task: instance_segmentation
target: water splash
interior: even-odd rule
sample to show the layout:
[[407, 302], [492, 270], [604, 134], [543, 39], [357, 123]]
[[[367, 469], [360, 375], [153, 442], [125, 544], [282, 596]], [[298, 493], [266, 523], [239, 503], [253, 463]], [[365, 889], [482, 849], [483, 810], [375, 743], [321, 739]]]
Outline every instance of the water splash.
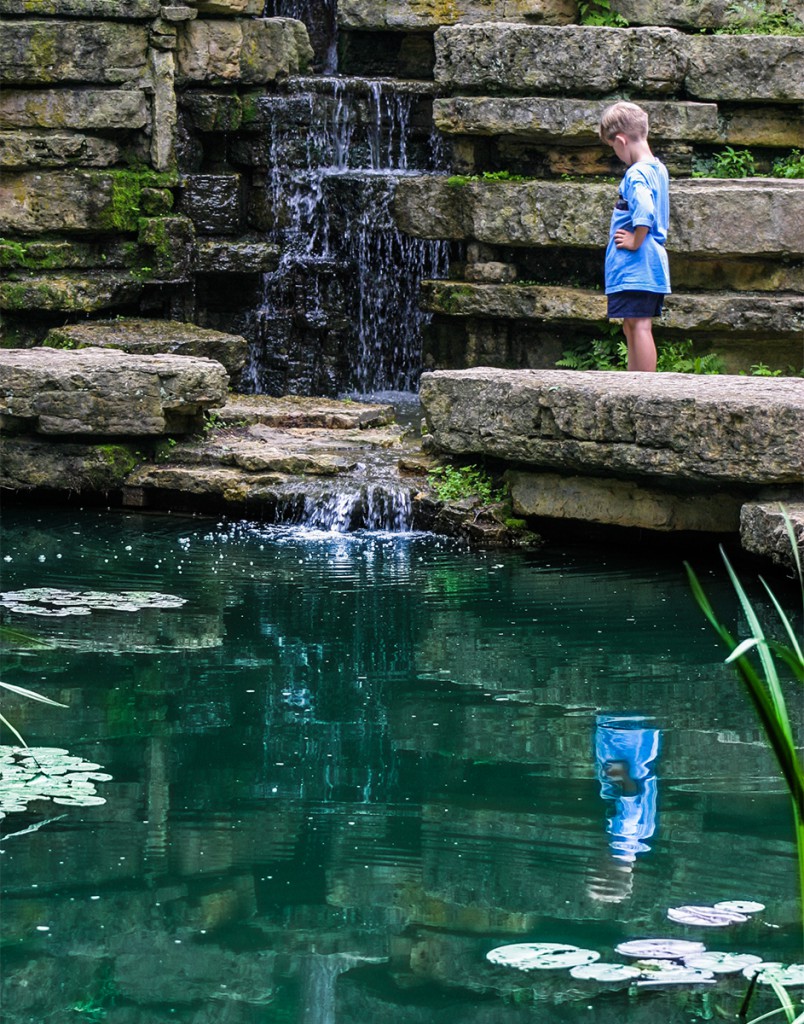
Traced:
[[248, 376], [251, 389], [259, 393], [298, 392], [332, 394], [346, 390], [413, 389], [421, 367], [421, 334], [428, 317], [418, 309], [419, 282], [426, 277], [445, 277], [448, 270], [448, 244], [404, 237], [395, 227], [390, 207], [399, 176], [439, 169], [443, 154], [422, 107], [429, 102], [429, 88], [424, 83], [332, 78], [293, 79], [291, 94], [262, 97], [259, 116], [266, 129], [267, 193], [271, 237], [282, 253], [279, 269], [265, 277], [263, 302], [256, 316], [257, 343], [253, 345]]
[[361, 486], [328, 493], [311, 493], [301, 498], [295, 498], [277, 509], [276, 522], [286, 524], [300, 525], [310, 529], [336, 533], [349, 533], [359, 530], [401, 533], [411, 532], [412, 526], [411, 494], [408, 489], [390, 484], [376, 484], [366, 483]]

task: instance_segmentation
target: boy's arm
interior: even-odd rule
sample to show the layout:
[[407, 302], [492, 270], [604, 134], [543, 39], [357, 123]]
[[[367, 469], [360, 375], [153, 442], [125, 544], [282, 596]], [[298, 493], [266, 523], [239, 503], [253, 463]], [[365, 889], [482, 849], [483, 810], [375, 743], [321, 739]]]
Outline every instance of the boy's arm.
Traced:
[[625, 229], [620, 229], [614, 233], [614, 240], [616, 248], [621, 249], [626, 249], [630, 251], [637, 251], [640, 247], [649, 232], [649, 226], [641, 225], [636, 227], [634, 231], [630, 232]]

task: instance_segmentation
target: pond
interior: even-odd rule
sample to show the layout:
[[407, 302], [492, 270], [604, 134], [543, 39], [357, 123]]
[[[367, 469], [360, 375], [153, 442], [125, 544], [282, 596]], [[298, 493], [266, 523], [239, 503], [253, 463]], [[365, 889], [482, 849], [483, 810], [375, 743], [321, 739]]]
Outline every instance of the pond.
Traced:
[[[38, 751], [39, 767], [4, 748], [6, 778], [28, 778], [26, 796], [6, 794], [1, 851], [4, 1022], [48, 1021], [348, 1024], [376, 1021], [514, 1024], [698, 1021], [736, 1010], [748, 984], [741, 975], [678, 990], [617, 989], [572, 978], [567, 970], [524, 972], [487, 962], [488, 951], [509, 943], [562, 943], [598, 951], [603, 961], [626, 962], [613, 948], [627, 940], [664, 936], [785, 962], [801, 959], [793, 834], [787, 797], [757, 722], [691, 597], [677, 552], [646, 545], [626, 551], [554, 544], [535, 552], [477, 552], [435, 536], [308, 534], [212, 519], [13, 507], [6, 510], [2, 590], [18, 592], [3, 621], [49, 645], [7, 644], [3, 679], [69, 705], [64, 709], [4, 696], [3, 712]], [[722, 928], [670, 921], [669, 908], [753, 900], [766, 908]], [[718, 608], [740, 630], [739, 616], [714, 547], [692, 557]], [[76, 608], [76, 592], [127, 593], [120, 606], [91, 594]], [[763, 993], [751, 1010], [774, 1005]]]

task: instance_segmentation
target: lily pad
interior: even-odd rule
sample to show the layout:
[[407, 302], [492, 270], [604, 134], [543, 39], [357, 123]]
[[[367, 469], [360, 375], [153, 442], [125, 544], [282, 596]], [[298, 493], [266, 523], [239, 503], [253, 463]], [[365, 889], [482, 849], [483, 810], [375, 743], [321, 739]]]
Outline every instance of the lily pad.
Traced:
[[624, 982], [630, 981], [640, 977], [642, 973], [639, 967], [626, 964], [606, 963], [599, 962], [574, 966], [570, 971], [571, 976], [577, 979], [611, 983]]
[[69, 806], [97, 806], [107, 801], [96, 793], [95, 782], [111, 781], [112, 776], [98, 770], [102, 766], [70, 754], [66, 749], [45, 747], [25, 748], [2, 746], [0, 750], [0, 818], [8, 813], [24, 811], [30, 802], [46, 800]]
[[771, 984], [772, 980], [787, 988], [804, 986], [804, 964], [797, 964], [785, 965], [779, 962], [760, 962], [760, 963], [746, 968], [743, 972], [745, 977], [750, 978], [757, 974], [757, 981], [761, 984]]
[[564, 969], [592, 963], [600, 958], [600, 953], [572, 945], [552, 943], [513, 944], [497, 947], [486, 954], [487, 960], [492, 964], [524, 970]]
[[751, 914], [758, 913], [766, 909], [764, 904], [758, 902], [750, 901], [733, 900], [731, 901], [722, 901], [714, 904], [714, 909], [720, 911], [731, 912], [735, 912], [739, 914]]
[[705, 945], [700, 942], [662, 938], [654, 938], [626, 941], [616, 946], [616, 953], [638, 959], [676, 960], [705, 951]]
[[178, 608], [186, 604], [186, 599], [177, 596], [157, 592], [137, 591], [110, 592], [96, 591], [72, 591], [55, 588], [29, 588], [24, 590], [0, 593], [0, 605], [15, 613], [55, 617], [74, 615], [88, 615], [95, 611], [134, 612], [144, 609], [165, 609]]
[[737, 974], [752, 966], [761, 962], [761, 957], [753, 954], [740, 954], [727, 952], [707, 951], [703, 953], [684, 958], [685, 965], [696, 969], [711, 971], [717, 974]]
[[678, 923], [707, 927], [721, 927], [748, 922], [748, 917], [735, 911], [728, 911], [718, 910], [713, 907], [688, 905], [669, 909], [666, 916], [671, 920]]

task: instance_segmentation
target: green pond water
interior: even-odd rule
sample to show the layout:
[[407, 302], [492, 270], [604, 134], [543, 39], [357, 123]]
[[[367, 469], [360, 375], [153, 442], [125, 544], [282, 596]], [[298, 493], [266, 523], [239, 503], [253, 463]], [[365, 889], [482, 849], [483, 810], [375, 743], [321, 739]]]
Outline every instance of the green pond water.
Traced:
[[[613, 949], [624, 940], [662, 936], [786, 962], [801, 959], [794, 847], [788, 802], [757, 722], [690, 596], [679, 554], [659, 544], [606, 554], [590, 546], [550, 546], [536, 552], [479, 552], [430, 536], [304, 534], [208, 519], [11, 508], [4, 513], [3, 593], [46, 587], [65, 591], [156, 592], [184, 599], [177, 607], [148, 607], [129, 597], [127, 610], [87, 607], [85, 615], [41, 616], [5, 609], [3, 622], [51, 642], [35, 649], [7, 640], [2, 679], [66, 703], [66, 710], [3, 695], [3, 714], [39, 749], [40, 772], [28, 765], [27, 798], [6, 796], [1, 851], [2, 1021], [134, 1024], [351, 1024], [355, 1022], [523, 1024], [699, 1021], [735, 1013], [748, 983], [738, 975], [704, 988], [610, 990], [559, 971], [522, 972], [488, 964], [485, 953], [508, 942], [558, 942], [594, 949], [607, 961], [625, 962]], [[767, 908], [744, 923], [712, 929], [668, 921], [669, 907], [755, 900]], [[691, 556], [716, 604], [738, 632], [746, 632], [714, 548]], [[3, 733], [5, 780], [19, 778], [23, 759]], [[765, 991], [753, 1002], [751, 1014], [774, 1005]], [[798, 728], [804, 715], [800, 700], [791, 707]]]

